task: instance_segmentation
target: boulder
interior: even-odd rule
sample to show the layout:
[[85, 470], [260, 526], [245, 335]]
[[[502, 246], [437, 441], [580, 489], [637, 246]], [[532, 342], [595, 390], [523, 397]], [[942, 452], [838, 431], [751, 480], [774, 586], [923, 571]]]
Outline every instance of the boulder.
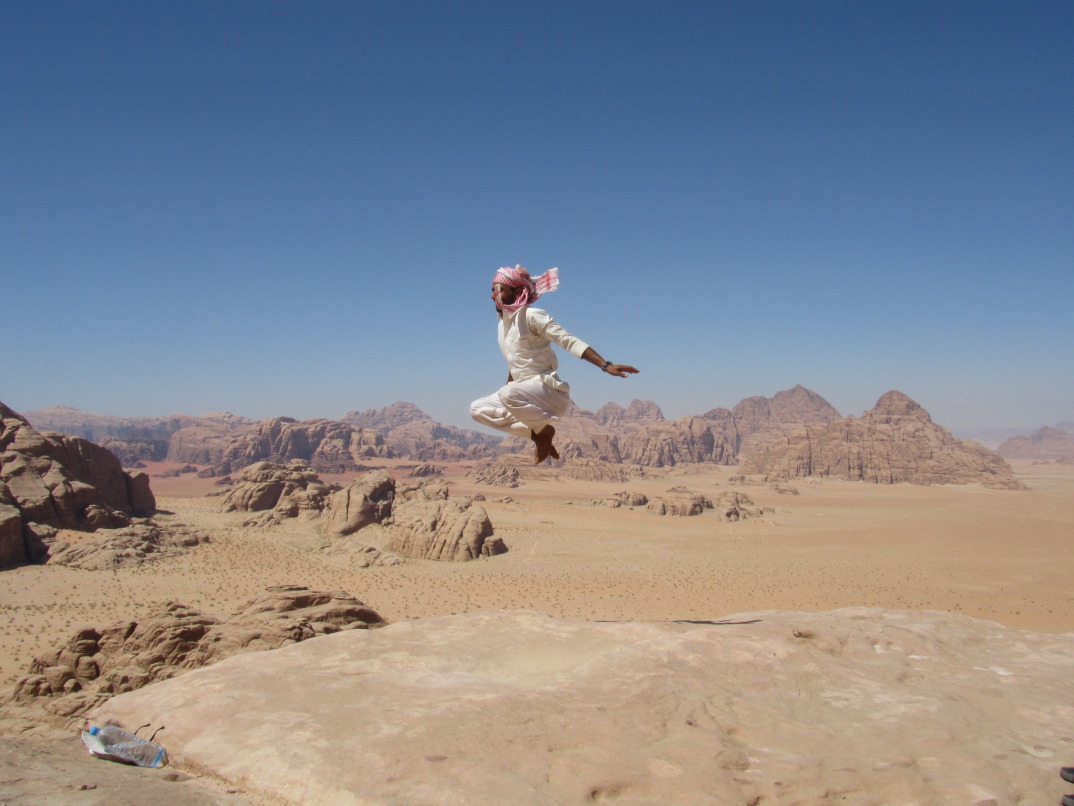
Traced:
[[225, 512], [235, 511], [258, 512], [268, 510], [282, 510], [286, 515], [294, 517], [302, 510], [321, 511], [328, 496], [340, 488], [335, 485], [323, 484], [316, 473], [309, 467], [296, 463], [286, 465], [270, 462], [257, 462], [243, 469], [239, 477], [225, 496], [221, 506]]
[[647, 507], [650, 512], [657, 515], [688, 516], [694, 516], [702, 514], [704, 510], [713, 508], [713, 503], [709, 498], [699, 493], [680, 487], [668, 489], [664, 496], [658, 497], [649, 501]]
[[760, 507], [755, 504], [749, 495], [738, 491], [725, 491], [718, 495], [713, 505], [714, 509], [723, 521], [732, 522], [754, 518], [773, 513], [774, 509], [770, 507]]
[[334, 493], [327, 501], [323, 529], [326, 533], [342, 536], [351, 534], [373, 523], [381, 523], [391, 515], [396, 485], [394, 478], [381, 471], [371, 471], [355, 480], [347, 487]]
[[0, 567], [26, 561], [26, 554], [23, 538], [22, 520], [20, 511], [13, 501], [5, 485], [0, 484]]
[[485, 510], [464, 499], [453, 498], [445, 500], [413, 500], [397, 502], [392, 513], [388, 550], [411, 558], [447, 561], [464, 561], [493, 556], [506, 552], [507, 548], [501, 539], [494, 536], [492, 525]]
[[79, 437], [35, 430], [27, 420], [0, 403], [0, 502], [0, 507], [15, 507], [21, 523], [23, 546], [21, 554], [9, 537], [15, 517], [9, 509], [4, 509], [0, 519], [6, 539], [0, 545], [0, 554], [7, 563], [41, 558], [47, 551], [47, 539], [55, 529], [91, 530], [131, 524], [131, 517], [147, 517], [155, 511], [155, 501], [145, 474], [126, 474], [116, 456], [106, 449]]

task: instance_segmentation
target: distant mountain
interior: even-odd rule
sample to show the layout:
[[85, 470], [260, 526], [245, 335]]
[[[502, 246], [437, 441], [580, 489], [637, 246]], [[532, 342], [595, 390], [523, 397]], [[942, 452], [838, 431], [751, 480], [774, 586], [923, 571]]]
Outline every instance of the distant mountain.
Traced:
[[68, 406], [55, 406], [30, 412], [24, 416], [38, 430], [54, 431], [92, 441], [112, 451], [128, 467], [139, 460], [152, 461], [173, 461], [196, 464], [207, 464], [220, 461], [224, 442], [233, 434], [249, 430], [257, 421], [226, 413], [211, 413], [196, 417], [180, 414], [164, 418], [137, 417], [123, 418], [84, 412]]
[[987, 486], [1008, 489], [1022, 489], [1009, 465], [999, 456], [976, 443], [957, 440], [945, 429], [933, 423], [927, 411], [903, 393], [892, 390], [881, 397], [874, 408], [864, 413], [861, 418], [847, 417], [828, 423], [802, 426], [792, 437], [761, 447], [740, 465], [744, 474], [762, 474], [772, 478], [829, 477], [878, 483], [897, 483], [934, 484], [979, 482]]
[[399, 401], [385, 408], [363, 412], [351, 411], [341, 419], [345, 423], [364, 428], [373, 429], [381, 433], [395, 455], [426, 462], [463, 460], [483, 457], [504, 440], [500, 435], [459, 428], [439, 423], [412, 403]]
[[[799, 385], [770, 397], [748, 396], [731, 409], [715, 408], [703, 414], [667, 421], [657, 403], [634, 399], [627, 408], [611, 402], [594, 412], [574, 407], [557, 424], [556, 444], [564, 461], [581, 459], [654, 468], [697, 463], [758, 467], [760, 472], [789, 476], [802, 474], [786, 464], [805, 461], [793, 451], [816, 451], [806, 464], [812, 474], [903, 481], [954, 480], [960, 473], [993, 475], [1001, 487], [1011, 472], [1002, 459], [981, 446], [963, 443], [935, 424], [923, 409], [901, 393], [892, 392], [880, 399], [878, 407], [898, 413], [899, 428], [881, 420], [875, 409], [860, 419], [844, 418], [819, 394]], [[111, 442], [108, 447], [123, 458], [161, 458], [184, 463], [214, 466], [219, 473], [233, 473], [256, 461], [286, 462], [298, 458], [320, 472], [354, 471], [371, 457], [398, 457], [424, 462], [490, 459], [506, 450], [529, 453], [531, 446], [518, 439], [440, 424], [412, 403], [400, 401], [383, 408], [348, 412], [341, 420], [276, 418], [254, 422], [228, 413], [164, 418], [109, 418], [59, 406], [29, 414], [39, 427], [69, 433], [75, 430]], [[850, 439], [866, 440], [879, 466], [856, 455], [862, 449], [833, 443], [839, 433]], [[924, 467], [922, 434], [944, 460]], [[884, 440], [899, 442], [893, 454]], [[827, 464], [822, 468], [815, 460], [823, 455]], [[939, 466], [951, 459], [958, 468]]]
[[82, 437], [108, 448], [128, 467], [140, 460], [214, 466], [220, 474], [232, 473], [255, 461], [286, 462], [293, 458], [304, 460], [320, 472], [343, 472], [358, 468], [368, 457], [402, 457], [428, 462], [482, 457], [502, 441], [502, 437], [439, 424], [412, 403], [398, 402], [382, 409], [348, 413], [341, 422], [321, 418], [303, 421], [280, 417], [258, 421], [226, 413], [212, 413], [196, 417], [180, 414], [165, 418], [122, 418], [83, 412], [68, 406], [57, 406], [32, 412], [25, 416], [38, 429]]
[[1003, 442], [996, 451], [1006, 459], [1025, 459], [1043, 461], [1054, 461], [1064, 463], [1074, 463], [1074, 436], [1070, 431], [1060, 428], [1044, 427], [1027, 436], [1017, 436]]
[[798, 385], [771, 398], [756, 396], [741, 400], [733, 409], [715, 408], [703, 414], [666, 421], [655, 402], [634, 400], [627, 409], [609, 403], [595, 413], [575, 409], [557, 426], [557, 443], [562, 459], [583, 458], [651, 467], [667, 467], [687, 463], [709, 463], [733, 465], [761, 445], [784, 438], [806, 423], [825, 423], [840, 418], [839, 412], [815, 392]]

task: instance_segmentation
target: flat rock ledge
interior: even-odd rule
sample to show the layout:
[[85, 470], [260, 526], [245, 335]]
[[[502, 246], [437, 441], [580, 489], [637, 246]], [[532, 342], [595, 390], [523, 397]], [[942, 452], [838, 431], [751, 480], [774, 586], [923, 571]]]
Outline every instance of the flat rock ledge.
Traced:
[[530, 612], [470, 614], [389, 625], [376, 631], [342, 632], [265, 653], [243, 655], [113, 698], [94, 713], [97, 722], [112, 718], [126, 726], [167, 725], [161, 736], [173, 765], [285, 803], [543, 806], [607, 801], [628, 804], [943, 804], [1043, 804], [1057, 802], [1063, 791], [1057, 767], [1074, 763], [1074, 708], [1069, 701], [1074, 676], [1074, 635], [1035, 634], [952, 614], [855, 608], [823, 613], [769, 612], [677, 623], [566, 622]]

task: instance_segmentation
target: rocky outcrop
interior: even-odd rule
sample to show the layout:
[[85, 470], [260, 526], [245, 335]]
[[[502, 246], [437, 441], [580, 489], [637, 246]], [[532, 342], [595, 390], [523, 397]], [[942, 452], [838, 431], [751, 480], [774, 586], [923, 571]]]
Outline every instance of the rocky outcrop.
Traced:
[[1063, 463], [1074, 463], [1074, 435], [1062, 428], [1044, 427], [1028, 436], [1017, 436], [1006, 440], [997, 448], [997, 453], [1005, 459], [1048, 461]]
[[681, 487], [668, 489], [663, 496], [655, 497], [648, 502], [647, 507], [648, 511], [656, 515], [687, 516], [695, 516], [700, 515], [707, 509], [713, 509], [713, 503], [707, 496]]
[[598, 506], [612, 508], [646, 506], [649, 502], [648, 497], [643, 493], [628, 491], [619, 491], [609, 496], [592, 499], [581, 503], [588, 506]]
[[493, 556], [507, 551], [507, 547], [494, 534], [492, 525], [484, 509], [473, 505], [471, 498], [449, 498], [447, 484], [398, 484], [391, 476], [379, 471], [373, 471], [356, 480], [348, 487], [336, 493], [329, 499], [325, 514], [324, 532], [337, 536], [352, 535], [373, 524], [380, 524], [388, 534], [386, 550], [406, 557], [446, 561], [464, 561]]
[[164, 528], [152, 522], [142, 522], [125, 527], [98, 530], [92, 537], [74, 537], [73, 533], [61, 530], [55, 536], [49, 548], [47, 564], [64, 566], [86, 570], [112, 570], [141, 564], [147, 561], [182, 555], [193, 547], [208, 541], [208, 537], [196, 530], [183, 526], [171, 526]]
[[644, 478], [648, 475], [644, 468], [637, 465], [623, 464], [612, 464], [604, 461], [582, 458], [573, 458], [565, 460], [556, 470], [557, 477], [571, 480], [605, 482], [610, 483], [623, 483], [633, 479]]
[[484, 509], [474, 505], [467, 499], [452, 498], [445, 500], [412, 500], [397, 503], [393, 510], [390, 529], [391, 537], [387, 545], [388, 550], [412, 558], [455, 562], [473, 560], [505, 553], [508, 549], [501, 539], [494, 535], [492, 525]]
[[394, 478], [381, 471], [372, 471], [353, 481], [349, 486], [334, 493], [326, 503], [323, 528], [326, 533], [341, 536], [350, 535], [371, 524], [384, 522], [391, 516], [396, 484]]
[[230, 440], [216, 469], [219, 474], [226, 475], [256, 462], [265, 461], [284, 465], [294, 459], [300, 460], [318, 472], [331, 473], [354, 472], [365, 468], [361, 461], [371, 457], [386, 457], [392, 455], [379, 433], [324, 419], [298, 421], [284, 416], [261, 421], [250, 433], [234, 437]]
[[594, 414], [594, 419], [602, 425], [612, 428], [629, 428], [663, 422], [665, 418], [659, 406], [654, 402], [634, 399], [626, 409], [614, 402], [610, 402], [599, 409]]
[[197, 417], [174, 415], [164, 418], [122, 418], [83, 412], [67, 406], [57, 406], [26, 413], [26, 419], [40, 430], [56, 431], [89, 440], [109, 449], [128, 467], [139, 461], [173, 461], [197, 464], [214, 464], [220, 461], [224, 447], [232, 435], [252, 429], [256, 422], [228, 413], [210, 413]]
[[502, 441], [501, 437], [458, 428], [438, 423], [412, 403], [398, 402], [379, 410], [353, 411], [348, 413], [342, 418], [343, 422], [359, 428], [375, 430], [383, 436], [386, 444], [395, 456], [403, 456], [423, 462], [446, 461], [456, 461], [481, 458], [490, 455], [492, 449]]
[[799, 385], [769, 398], [758, 396], [744, 399], [732, 409], [717, 408], [700, 415], [667, 421], [655, 403], [634, 400], [627, 410], [611, 402], [594, 413], [573, 408], [557, 427], [557, 445], [563, 458], [581, 458], [659, 468], [695, 463], [733, 465], [761, 446], [783, 438], [805, 423], [827, 423], [839, 417], [838, 412], [819, 395]]
[[736, 522], [753, 518], [757, 518], [774, 512], [774, 508], [757, 506], [748, 494], [737, 491], [726, 491], [720, 493], [713, 504], [713, 508], [723, 521]]
[[[126, 473], [113, 453], [87, 440], [58, 433], [37, 431], [23, 418], [0, 402], [0, 557], [5, 563], [40, 560], [47, 556], [48, 546], [58, 529], [92, 531], [97, 528], [131, 525], [132, 517], [146, 517], [156, 510], [147, 475], [139, 472]], [[22, 541], [21, 546], [13, 540], [16, 519]]]
[[521, 484], [522, 458], [515, 456], [504, 456], [483, 462], [467, 473], [466, 477], [475, 482], [492, 486], [511, 488], [517, 487]]
[[888, 484], [904, 482], [919, 484], [976, 483], [1003, 489], [1023, 489], [1011, 469], [1002, 458], [978, 444], [964, 442], [955, 438], [945, 429], [933, 423], [927, 411], [903, 393], [891, 391], [882, 396], [872, 410], [865, 412], [860, 419], [847, 417], [828, 424], [806, 426], [782, 442], [761, 448], [742, 464], [742, 473], [763, 475], [771, 479], [788, 479], [802, 477], [828, 477]]
[[707, 463], [723, 465], [731, 465], [737, 461], [735, 426], [729, 415], [719, 417], [706, 415], [705, 417], [687, 417], [679, 420], [655, 424], [628, 434], [619, 440], [621, 461], [649, 467], [671, 467], [686, 463]]
[[434, 422], [430, 416], [412, 403], [402, 401], [398, 401], [388, 406], [380, 409], [370, 409], [362, 412], [356, 411], [350, 411], [341, 418], [342, 422], [361, 428], [377, 430], [385, 434], [396, 428], [417, 422]]
[[284, 517], [296, 517], [302, 510], [318, 512], [324, 508], [327, 497], [339, 489], [338, 485], [324, 484], [311, 468], [297, 463], [281, 464], [270, 462], [257, 462], [242, 470], [238, 479], [227, 492], [222, 503], [222, 511], [258, 512], [268, 510], [284, 510]]
[[791, 389], [778, 392], [771, 398], [756, 396], [746, 398], [739, 402], [731, 411], [738, 437], [736, 451], [739, 457], [747, 457], [760, 446], [773, 443], [792, 434], [801, 426], [813, 423], [829, 423], [841, 418], [839, 412], [817, 393], [797, 384]]
[[116, 694], [129, 692], [199, 667], [210, 665], [232, 655], [275, 648], [346, 629], [363, 629], [385, 623], [375, 611], [345, 592], [314, 591], [298, 586], [273, 586], [222, 620], [173, 602], [137, 621], [123, 621], [107, 627], [88, 627], [80, 630], [67, 642], [33, 660], [28, 674], [16, 683], [13, 701], [40, 708], [48, 722], [62, 726]]
[[167, 457], [168, 461], [187, 463], [197, 465], [217, 465], [222, 462], [224, 454], [232, 440], [236, 437], [250, 432], [257, 426], [257, 421], [225, 412], [207, 414], [191, 419], [189, 423], [174, 432], [169, 439]]

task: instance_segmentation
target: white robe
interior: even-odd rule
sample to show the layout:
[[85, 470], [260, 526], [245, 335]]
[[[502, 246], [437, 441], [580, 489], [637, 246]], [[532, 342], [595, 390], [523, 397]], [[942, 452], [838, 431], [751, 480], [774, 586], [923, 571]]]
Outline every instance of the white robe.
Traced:
[[493, 394], [475, 400], [470, 407], [471, 417], [480, 424], [528, 439], [532, 432], [540, 432], [546, 425], [564, 415], [570, 403], [570, 386], [557, 375], [558, 362], [551, 345], [555, 343], [579, 359], [589, 345], [567, 332], [544, 310], [527, 306], [511, 313], [504, 313], [498, 320], [498, 343], [507, 362], [512, 380]]

